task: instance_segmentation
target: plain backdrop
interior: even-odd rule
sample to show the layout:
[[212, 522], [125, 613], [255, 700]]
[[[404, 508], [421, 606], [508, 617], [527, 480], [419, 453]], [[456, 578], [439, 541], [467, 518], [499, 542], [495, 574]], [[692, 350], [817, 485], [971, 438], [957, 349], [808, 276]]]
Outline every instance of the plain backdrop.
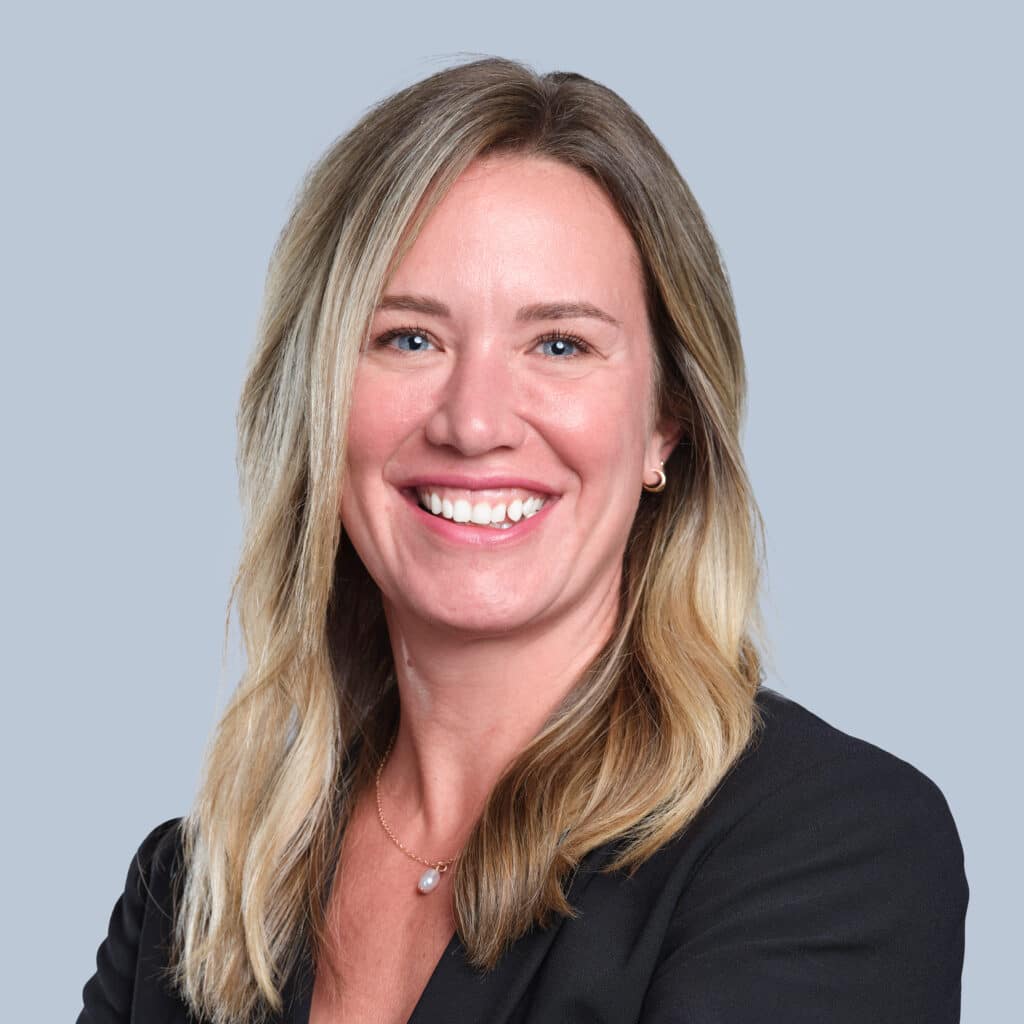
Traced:
[[2, 91], [3, 430], [4, 884], [9, 923], [4, 935], [5, 1020], [72, 1021], [133, 852], [153, 825], [188, 810], [211, 729], [242, 664], [235, 640], [222, 659], [225, 602], [241, 538], [234, 463], [234, 411], [254, 334], [267, 260], [304, 171], [374, 101], [467, 55], [509, 55], [542, 70], [577, 70], [613, 88], [637, 109], [670, 151], [706, 213], [732, 280], [748, 359], [751, 397], [745, 444], [768, 535], [767, 609], [774, 686], [836, 725], [908, 759], [942, 787], [962, 834], [970, 890], [963, 1020], [1002, 1021], [1018, 998], [1020, 637], [1020, 480], [1021, 282], [1020, 21], [1009, 5], [928, 3], [599, 5], [519, 4], [46, 4], [8, 8], [0, 32]]

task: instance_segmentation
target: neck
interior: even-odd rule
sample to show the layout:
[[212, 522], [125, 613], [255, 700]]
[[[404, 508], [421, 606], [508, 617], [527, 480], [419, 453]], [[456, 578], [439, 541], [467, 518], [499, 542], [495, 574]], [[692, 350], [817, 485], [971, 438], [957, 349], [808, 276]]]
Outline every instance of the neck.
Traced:
[[380, 781], [383, 808], [390, 822], [411, 849], [423, 848], [427, 857], [454, 855], [468, 836], [490, 792], [502, 773], [538, 732], [612, 634], [618, 608], [617, 580], [587, 604], [576, 608], [562, 620], [539, 627], [491, 636], [462, 636], [405, 615], [394, 606], [386, 606], [401, 705], [399, 730]]

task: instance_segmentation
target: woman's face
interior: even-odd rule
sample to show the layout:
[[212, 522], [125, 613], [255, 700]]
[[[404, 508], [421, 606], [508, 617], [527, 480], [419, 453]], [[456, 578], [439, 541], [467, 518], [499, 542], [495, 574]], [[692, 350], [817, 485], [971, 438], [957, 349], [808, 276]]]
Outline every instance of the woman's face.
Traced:
[[670, 451], [671, 439], [653, 424], [652, 349], [640, 260], [629, 231], [601, 189], [581, 172], [547, 158], [500, 156], [474, 161], [439, 204], [385, 288], [356, 376], [341, 513], [344, 528], [392, 612], [473, 635], [506, 632], [557, 621], [578, 622], [617, 599], [623, 554], [643, 485]]

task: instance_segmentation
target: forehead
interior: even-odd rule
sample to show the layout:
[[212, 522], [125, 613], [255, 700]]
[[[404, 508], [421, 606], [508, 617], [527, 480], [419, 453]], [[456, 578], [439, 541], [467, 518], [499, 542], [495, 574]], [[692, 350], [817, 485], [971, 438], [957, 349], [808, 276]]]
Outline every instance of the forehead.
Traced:
[[603, 189], [585, 173], [558, 161], [544, 157], [505, 154], [476, 159], [457, 180], [428, 217], [418, 236], [387, 283], [391, 290], [431, 291], [491, 297], [496, 301], [589, 300], [603, 306], [614, 305], [623, 318], [642, 310], [644, 295], [641, 259], [629, 229]]

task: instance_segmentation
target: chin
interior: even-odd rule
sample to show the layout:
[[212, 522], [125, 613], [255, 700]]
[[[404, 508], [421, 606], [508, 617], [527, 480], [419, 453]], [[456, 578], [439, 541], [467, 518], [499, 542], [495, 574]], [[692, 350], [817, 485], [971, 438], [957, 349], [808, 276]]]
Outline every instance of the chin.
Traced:
[[469, 636], [499, 636], [525, 629], [536, 623], [544, 611], [533, 602], [528, 608], [518, 601], [513, 604], [503, 600], [492, 602], [459, 598], [454, 601], [450, 595], [440, 603], [433, 603], [428, 607], [411, 607], [406, 603], [403, 611], [433, 628], [439, 628]]

